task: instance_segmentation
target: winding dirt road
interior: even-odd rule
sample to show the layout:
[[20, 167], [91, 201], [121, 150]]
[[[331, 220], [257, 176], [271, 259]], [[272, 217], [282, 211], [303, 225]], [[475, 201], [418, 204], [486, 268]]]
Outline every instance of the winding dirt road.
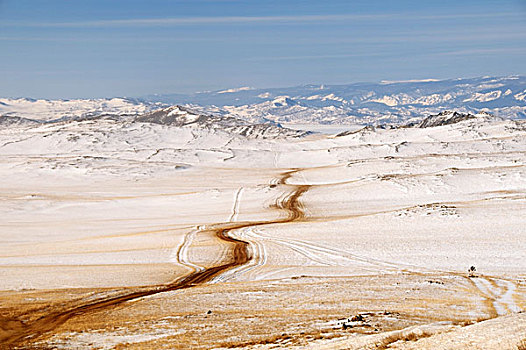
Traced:
[[[66, 310], [52, 311], [32, 322], [27, 324], [17, 319], [0, 320], [0, 338], [5, 348], [35, 348], [35, 343], [53, 335], [53, 331], [73, 317], [93, 312], [111, 309], [126, 302], [165, 292], [189, 288], [208, 282], [226, 271], [243, 265], [249, 262], [252, 258], [248, 242], [230, 236], [231, 231], [244, 228], [273, 224], [287, 223], [302, 220], [305, 216], [304, 211], [299, 199], [311, 187], [307, 185], [290, 185], [286, 182], [291, 176], [300, 170], [292, 170], [282, 174], [276, 184], [290, 186], [291, 190], [282, 197], [276, 201], [276, 208], [287, 213], [285, 217], [267, 221], [254, 221], [219, 223], [211, 225], [201, 232], [215, 235], [216, 237], [230, 245], [229, 252], [219, 264], [189, 274], [168, 284], [156, 285], [141, 288], [127, 289], [118, 296], [112, 296], [88, 303], [75, 306]], [[29, 315], [19, 315], [20, 319]]]

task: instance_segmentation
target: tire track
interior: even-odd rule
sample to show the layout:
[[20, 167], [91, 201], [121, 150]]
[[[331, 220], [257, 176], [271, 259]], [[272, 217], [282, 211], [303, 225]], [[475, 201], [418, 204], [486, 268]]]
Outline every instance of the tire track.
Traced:
[[[167, 292], [189, 288], [209, 282], [225, 272], [237, 267], [243, 266], [254, 258], [249, 248], [250, 243], [241, 239], [232, 237], [230, 231], [272, 224], [279, 224], [302, 220], [305, 216], [302, 205], [298, 199], [311, 187], [307, 185], [288, 185], [287, 180], [300, 169], [295, 169], [282, 174], [276, 184], [284, 186], [290, 186], [291, 190], [282, 198], [278, 199], [276, 203], [277, 208], [287, 213], [286, 217], [265, 221], [230, 222], [214, 224], [200, 230], [199, 233], [212, 235], [230, 245], [229, 254], [225, 256], [223, 261], [216, 265], [201, 269], [197, 266], [190, 266], [196, 269], [189, 274], [168, 284], [153, 285], [141, 288], [126, 289], [119, 295], [106, 297], [64, 310], [52, 311], [31, 322], [24, 322], [19, 320], [31, 315], [25, 314], [13, 319], [0, 319], [0, 338], [5, 348], [35, 348], [35, 341], [52, 336], [53, 331], [72, 318], [99, 311], [110, 310], [127, 302], [137, 300], [141, 298]], [[184, 256], [184, 251], [177, 256]], [[183, 265], [188, 266], [184, 260]]]
[[521, 308], [516, 303], [514, 299], [516, 292], [516, 284], [513, 282], [508, 280], [483, 276], [478, 276], [470, 279], [470, 281], [484, 299], [489, 308], [489, 313], [491, 317], [494, 317], [506, 315], [510, 313], [520, 312]]
[[285, 239], [264, 235], [261, 230], [250, 230], [247, 236], [262, 241], [267, 241], [279, 244], [289, 248], [316, 262], [322, 261], [323, 265], [344, 266], [341, 262], [344, 261], [359, 264], [364, 268], [370, 265], [370, 271], [385, 271], [389, 270], [395, 272], [410, 268], [414, 270], [415, 266], [398, 264], [365, 257], [357, 255], [345, 250], [331, 247], [318, 243], [318, 244], [302, 240], [289, 238]]
[[193, 273], [204, 270], [204, 267], [198, 265], [191, 262], [189, 258], [189, 250], [192, 243], [196, 235], [203, 230], [203, 226], [198, 226], [196, 229], [191, 231], [185, 235], [183, 243], [180, 246], [176, 253], [171, 255], [170, 260], [174, 263], [178, 263], [189, 268]]
[[229, 222], [233, 222], [238, 220], [237, 219], [239, 213], [239, 209], [241, 197], [242, 194], [244, 189], [243, 187], [240, 187], [237, 191], [235, 195], [234, 202], [232, 210], [232, 213], [229, 219]]
[[211, 281], [211, 283], [216, 283], [229, 281], [253, 270], [258, 267], [265, 265], [267, 261], [268, 257], [267, 249], [263, 243], [258, 240], [250, 240], [251, 236], [249, 232], [252, 229], [249, 227], [241, 230], [235, 231], [236, 235], [235, 237], [245, 241], [249, 242], [250, 249], [252, 253], [252, 259], [248, 263], [232, 269], [218, 276]]

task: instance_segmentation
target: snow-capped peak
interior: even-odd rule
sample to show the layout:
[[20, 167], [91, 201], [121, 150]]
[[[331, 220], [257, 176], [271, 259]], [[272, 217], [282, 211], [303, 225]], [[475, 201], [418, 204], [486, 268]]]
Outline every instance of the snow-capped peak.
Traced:
[[444, 111], [438, 114], [429, 116], [418, 122], [413, 122], [405, 126], [420, 128], [424, 128], [440, 126], [458, 123], [463, 121], [475, 119], [488, 120], [501, 120], [493, 115], [486, 112], [482, 112], [475, 114], [464, 113], [460, 113], [455, 111]]
[[288, 96], [278, 96], [271, 102], [273, 106], [278, 107], [282, 107], [289, 106], [298, 105], [298, 102], [292, 99]]

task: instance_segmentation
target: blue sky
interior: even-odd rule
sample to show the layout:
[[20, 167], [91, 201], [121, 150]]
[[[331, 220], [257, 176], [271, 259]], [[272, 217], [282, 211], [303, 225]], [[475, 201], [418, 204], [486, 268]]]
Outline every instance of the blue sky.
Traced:
[[487, 75], [526, 75], [526, 1], [443, 0], [409, 1], [342, 0], [308, 1], [188, 0], [184, 1], [150, 0], [0, 0], [0, 96], [13, 97], [58, 98], [136, 96], [157, 93], [206, 91], [238, 86], [267, 87], [289, 86], [312, 83], [339, 84], [366, 81], [469, 77]]

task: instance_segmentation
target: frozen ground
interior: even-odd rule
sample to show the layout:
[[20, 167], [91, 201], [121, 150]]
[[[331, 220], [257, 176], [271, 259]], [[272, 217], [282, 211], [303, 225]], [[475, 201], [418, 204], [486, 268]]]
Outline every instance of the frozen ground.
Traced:
[[[106, 120], [73, 121], [40, 125], [18, 125], [0, 129], [1, 220], [0, 285], [0, 339], [22, 347], [37, 346], [56, 348], [168, 348], [261, 347], [366, 348], [378, 343], [405, 348], [429, 348], [464, 338], [461, 349], [469, 338], [482, 347], [496, 341], [484, 336], [493, 332], [507, 341], [501, 347], [513, 349], [526, 335], [522, 311], [526, 309], [526, 129], [525, 123], [478, 117], [452, 124], [428, 128], [364, 129], [341, 136], [315, 134], [297, 137], [289, 132], [273, 137], [255, 128], [248, 138], [243, 128], [229, 127], [228, 131], [191, 124], [180, 126], [141, 122]], [[173, 283], [185, 275], [205, 272], [239, 258], [233, 250], [245, 241], [248, 261], [226, 268], [193, 288], [150, 293], [107, 308], [103, 300]], [[55, 327], [39, 328], [35, 338], [14, 338], [51, 313]], [[470, 278], [466, 270], [473, 265], [478, 270]], [[217, 233], [227, 226], [228, 240]], [[492, 320], [466, 327], [473, 322], [496, 317]], [[67, 320], [60, 321], [61, 312], [69, 312]], [[364, 319], [349, 320], [361, 314]], [[93, 300], [102, 302], [93, 308]]]

